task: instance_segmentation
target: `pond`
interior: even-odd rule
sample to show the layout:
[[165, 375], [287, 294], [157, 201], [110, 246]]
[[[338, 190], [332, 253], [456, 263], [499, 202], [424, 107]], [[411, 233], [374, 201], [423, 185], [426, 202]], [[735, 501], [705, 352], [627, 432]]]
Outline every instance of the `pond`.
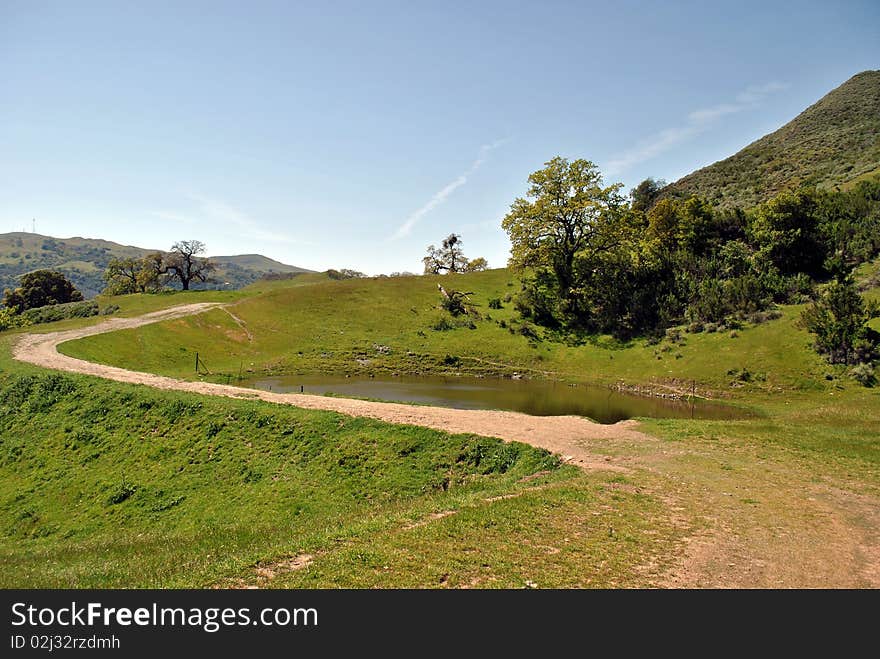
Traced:
[[242, 386], [278, 392], [301, 392], [319, 395], [325, 394], [464, 409], [490, 409], [515, 411], [538, 416], [573, 415], [584, 416], [601, 423], [612, 423], [634, 417], [723, 419], [743, 418], [748, 415], [746, 411], [730, 406], [697, 399], [692, 407], [689, 401], [663, 399], [618, 392], [602, 386], [576, 385], [551, 381], [429, 376], [377, 377], [362, 377], [295, 375], [251, 378], [242, 382]]

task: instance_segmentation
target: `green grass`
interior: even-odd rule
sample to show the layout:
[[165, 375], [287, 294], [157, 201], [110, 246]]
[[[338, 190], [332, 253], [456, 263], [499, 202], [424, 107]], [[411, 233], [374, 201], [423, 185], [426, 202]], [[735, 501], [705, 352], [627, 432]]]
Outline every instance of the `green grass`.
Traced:
[[[446, 374], [454, 372], [489, 375], [521, 372], [531, 376], [581, 382], [674, 385], [694, 380], [720, 395], [737, 397], [741, 390], [771, 392], [779, 388], [825, 391], [846, 381], [810, 349], [811, 337], [798, 323], [801, 307], [783, 307], [781, 319], [739, 329], [733, 339], [729, 331], [683, 335], [683, 343], [652, 345], [642, 339], [622, 344], [608, 337], [595, 337], [573, 344], [538, 328], [538, 341], [510, 331], [517, 314], [509, 301], [502, 309], [488, 310], [488, 300], [516, 293], [516, 285], [507, 269], [450, 277], [413, 277], [330, 281], [308, 274], [288, 282], [268, 282], [236, 294], [241, 296], [235, 305], [200, 315], [65, 343], [60, 349], [66, 354], [91, 361], [182, 378], [196, 378], [192, 364], [197, 351], [218, 382], [240, 371], [258, 374], [338, 373], [343, 374]], [[445, 331], [432, 329], [440, 317], [438, 283], [474, 292], [472, 298], [482, 318], [473, 320], [473, 330], [464, 325]], [[755, 376], [749, 384], [740, 382], [729, 372], [746, 370]], [[126, 301], [123, 314], [147, 302]], [[447, 354], [461, 359], [455, 366], [444, 363]], [[824, 379], [828, 372], [838, 378], [832, 383]]]
[[[857, 501], [880, 494], [880, 391], [862, 388], [815, 356], [797, 323], [800, 307], [784, 307], [782, 318], [730, 334], [684, 334], [684, 345], [617, 344], [605, 336], [572, 346], [548, 336], [533, 342], [498, 325], [515, 317], [511, 304], [489, 311], [487, 301], [516, 290], [505, 270], [455, 277], [330, 281], [320, 274], [258, 284], [239, 292], [200, 292], [114, 298], [124, 316], [196, 301], [223, 301], [254, 339], [224, 310], [65, 344], [64, 351], [87, 359], [188, 378], [195, 349], [216, 374], [244, 367], [261, 372], [444, 372], [443, 356], [458, 355], [466, 372], [524, 372], [579, 381], [673, 384], [695, 378], [701, 387], [762, 412], [759, 418], [722, 421], [642, 420], [643, 428], [658, 441], [595, 440], [590, 449], [628, 463], [631, 473], [580, 472], [528, 446], [268, 404], [156, 391], [77, 376], [57, 376], [10, 360], [8, 344], [20, 330], [0, 336], [0, 585], [55, 587], [257, 585], [264, 587], [500, 587], [640, 586], [663, 584], [662, 573], [680, 558], [685, 537], [721, 524], [742, 543], [740, 550], [772, 563], [775, 547], [766, 534], [775, 527], [821, 557], [828, 527], [803, 494], [823, 487]], [[471, 291], [483, 317], [474, 329], [430, 330], [437, 317], [437, 282]], [[822, 574], [814, 559], [803, 568], [802, 583], [821, 584]], [[314, 558], [307, 568], [286, 571], [285, 560], [307, 554]], [[48, 331], [102, 320], [80, 319], [30, 329]], [[861, 508], [845, 518], [873, 533]], [[727, 370], [745, 368], [755, 376], [744, 384]]]
[[[259, 582], [256, 569], [304, 552], [324, 557], [319, 568], [280, 576], [268, 586], [468, 586], [521, 587], [529, 580], [544, 586], [611, 586], [637, 583], [627, 567], [648, 560], [680, 539], [681, 530], [653, 519], [663, 509], [659, 500], [646, 494], [616, 492], [619, 477], [602, 473], [589, 476], [536, 448], [467, 435], [458, 435], [255, 402], [221, 400], [109, 383], [90, 378], [46, 373], [4, 361], [0, 381], [0, 587], [198, 587]], [[518, 542], [510, 543], [511, 534], [521, 532]], [[452, 510], [455, 519], [438, 519]]]
[[314, 550], [333, 539], [357, 535], [362, 524], [404, 525], [408, 518], [515, 487], [518, 479], [549, 469], [548, 481], [565, 482], [578, 474], [539, 449], [471, 436], [463, 436], [260, 403], [230, 401], [153, 391], [63, 375], [17, 372], [0, 376], [0, 516], [3, 524], [1, 583], [6, 587], [199, 586], [287, 552]]
[[[880, 464], [875, 428], [880, 426], [878, 389], [866, 389], [847, 377], [845, 367], [828, 365], [811, 347], [811, 336], [798, 324], [802, 306], [782, 306], [780, 318], [730, 332], [682, 334], [682, 342], [651, 345], [643, 339], [622, 345], [606, 337], [571, 346], [548, 335], [536, 342], [500, 327], [499, 319], [509, 324], [516, 315], [510, 302], [476, 323], [476, 329], [433, 330], [429, 328], [439, 314], [437, 282], [472, 292], [481, 314], [488, 314], [487, 301], [516, 290], [508, 270], [495, 270], [453, 278], [435, 277], [333, 281], [314, 279], [312, 285], [281, 285], [253, 288], [229, 310], [246, 325], [254, 340], [224, 310], [62, 344], [61, 351], [83, 359], [194, 380], [193, 360], [196, 350], [213, 374], [202, 378], [225, 381], [225, 374], [236, 374], [241, 364], [245, 373], [446, 373], [457, 371], [486, 374], [519, 371], [533, 376], [596, 383], [624, 382], [658, 388], [697, 385], [699, 390], [759, 412], [758, 419], [728, 423], [729, 433], [814, 453], [848, 457], [874, 465]], [[652, 422], [657, 432], [690, 433], [688, 422]], [[462, 364], [452, 368], [443, 363], [446, 354], [459, 356]], [[858, 274], [866, 277], [876, 264], [868, 264]], [[389, 354], [378, 353], [375, 346], [389, 346]], [[372, 310], [363, 314], [350, 313], [351, 308]], [[740, 374], [745, 370], [751, 375], [744, 381]]]

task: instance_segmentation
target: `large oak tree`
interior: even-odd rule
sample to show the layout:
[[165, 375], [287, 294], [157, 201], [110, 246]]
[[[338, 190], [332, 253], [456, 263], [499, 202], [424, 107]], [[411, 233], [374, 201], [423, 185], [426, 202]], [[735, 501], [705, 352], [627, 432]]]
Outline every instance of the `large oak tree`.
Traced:
[[189, 290], [191, 282], [207, 282], [215, 269], [214, 263], [207, 259], [199, 256], [205, 252], [205, 245], [201, 241], [195, 240], [175, 242], [165, 260], [165, 270], [171, 278], [179, 281], [183, 290]]
[[622, 185], [603, 186], [601, 173], [592, 162], [582, 159], [571, 161], [561, 157], [556, 157], [546, 163], [544, 168], [530, 175], [527, 198], [517, 198], [501, 224], [511, 240], [511, 254], [510, 265], [516, 272], [534, 268], [544, 280], [551, 280], [563, 304], [565, 313], [576, 314], [578, 259], [590, 260], [600, 252], [613, 248], [619, 242], [612, 229], [611, 212], [624, 204], [619, 191]]

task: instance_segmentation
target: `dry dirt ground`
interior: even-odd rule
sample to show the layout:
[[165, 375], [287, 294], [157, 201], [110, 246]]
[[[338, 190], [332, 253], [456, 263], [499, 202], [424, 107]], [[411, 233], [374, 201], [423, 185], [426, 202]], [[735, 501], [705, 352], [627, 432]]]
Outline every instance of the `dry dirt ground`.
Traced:
[[652, 494], [667, 502], [668, 515], [694, 531], [669, 569], [651, 565], [636, 567], [645, 574], [645, 585], [664, 587], [811, 587], [880, 588], [880, 497], [856, 483], [850, 487], [835, 481], [818, 482], [813, 474], [796, 463], [769, 460], [734, 441], [697, 444], [661, 441], [638, 431], [636, 421], [603, 426], [580, 417], [535, 417], [513, 412], [440, 408], [296, 394], [283, 394], [210, 383], [186, 381], [87, 362], [58, 353], [57, 346], [65, 341], [195, 314], [222, 305], [213, 302], [180, 306], [134, 318], [115, 318], [87, 327], [57, 332], [22, 335], [13, 348], [14, 358], [47, 368], [97, 376], [111, 380], [210, 395], [261, 400], [378, 419], [387, 422], [423, 426], [456, 433], [471, 433], [527, 443], [560, 454], [565, 460], [584, 469], [603, 469], [632, 473], [649, 470]]

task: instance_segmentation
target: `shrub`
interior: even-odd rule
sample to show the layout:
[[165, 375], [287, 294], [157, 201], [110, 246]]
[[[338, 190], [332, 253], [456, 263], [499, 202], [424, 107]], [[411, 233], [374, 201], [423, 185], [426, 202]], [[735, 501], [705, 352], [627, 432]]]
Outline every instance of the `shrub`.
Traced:
[[[19, 314], [19, 324], [41, 324], [73, 318], [85, 318], [99, 315], [99, 305], [95, 300], [90, 301], [74, 302], [52, 305], [29, 309]], [[119, 308], [115, 304], [107, 308], [113, 311], [103, 313], [112, 313]]]
[[787, 302], [795, 304], [807, 302], [814, 298], [816, 292], [814, 283], [810, 276], [805, 273], [799, 273], [786, 279], [786, 284]]
[[455, 291], [454, 291], [447, 297], [441, 297], [441, 307], [453, 316], [458, 316], [466, 313], [464, 301], [460, 296], [454, 295]]
[[441, 364], [445, 366], [449, 366], [456, 367], [461, 364], [461, 360], [459, 357], [448, 354], [446, 354], [444, 358], [441, 360]]
[[431, 328], [436, 331], [446, 331], [455, 329], [456, 325], [454, 323], [451, 319], [444, 315], [445, 316], [440, 316], [437, 320], [432, 323]]
[[857, 360], [856, 345], [860, 346], [859, 352], [871, 352], [876, 344], [876, 334], [866, 325], [874, 312], [861, 297], [852, 279], [831, 283], [819, 299], [802, 312], [801, 320], [806, 329], [815, 336], [815, 349], [826, 357], [830, 363], [854, 364]]
[[488, 302], [488, 307], [491, 309], [502, 309], [503, 307], [500, 298], [491, 298]]
[[540, 338], [536, 330], [535, 326], [530, 323], [526, 322], [522, 322], [518, 327], [516, 331], [520, 335], [529, 339], [536, 340]]
[[356, 278], [365, 278], [366, 276], [364, 273], [350, 269], [342, 269], [340, 270], [330, 269], [326, 271], [328, 278], [335, 280], [342, 280]]
[[687, 331], [690, 333], [699, 333], [703, 332], [704, 328], [704, 324], [700, 321], [696, 321], [688, 324]]
[[20, 317], [15, 314], [12, 309], [3, 306], [0, 310], [0, 332], [12, 328], [17, 327], [20, 320]]
[[861, 363], [852, 368], [849, 372], [850, 376], [865, 387], [872, 387], [876, 382], [875, 372], [872, 366], [865, 363]]
[[120, 484], [111, 491], [107, 498], [107, 505], [113, 505], [121, 503], [133, 496], [137, 489], [135, 485], [126, 480], [124, 475]]

